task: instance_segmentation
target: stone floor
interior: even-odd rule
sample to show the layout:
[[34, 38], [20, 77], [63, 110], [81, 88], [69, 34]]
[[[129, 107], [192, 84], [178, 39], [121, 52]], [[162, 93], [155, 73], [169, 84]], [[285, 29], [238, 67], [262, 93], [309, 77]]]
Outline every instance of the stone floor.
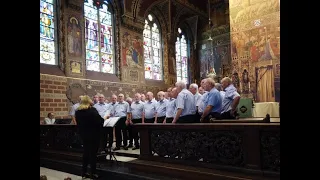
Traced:
[[76, 175], [63, 172], [50, 169], [42, 167], [40, 167], [40, 175], [44, 175], [47, 176], [47, 180], [63, 180], [68, 177], [69, 177], [73, 180], [81, 180], [82, 178], [83, 177], [79, 176]]

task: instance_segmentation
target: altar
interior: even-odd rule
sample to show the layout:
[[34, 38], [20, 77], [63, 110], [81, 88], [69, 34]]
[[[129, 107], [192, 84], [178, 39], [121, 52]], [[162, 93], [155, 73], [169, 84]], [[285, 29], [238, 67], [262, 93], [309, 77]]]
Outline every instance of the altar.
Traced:
[[280, 117], [279, 107], [280, 107], [278, 102], [263, 102], [259, 103], [254, 103], [254, 106], [252, 110], [252, 116], [255, 117], [265, 117], [267, 113], [268, 115], [269, 113], [270, 117]]

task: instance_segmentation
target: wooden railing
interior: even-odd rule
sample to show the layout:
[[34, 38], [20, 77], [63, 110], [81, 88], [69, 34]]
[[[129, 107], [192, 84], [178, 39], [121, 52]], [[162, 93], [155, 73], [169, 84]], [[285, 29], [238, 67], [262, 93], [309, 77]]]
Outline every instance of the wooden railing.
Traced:
[[209, 124], [165, 124], [161, 125], [153, 124], [137, 124], [133, 126], [140, 134], [140, 159], [145, 160], [167, 162], [172, 163], [176, 163], [198, 167], [202, 167], [241, 172], [247, 173], [271, 175], [279, 176], [280, 172], [280, 123], [213, 123]]

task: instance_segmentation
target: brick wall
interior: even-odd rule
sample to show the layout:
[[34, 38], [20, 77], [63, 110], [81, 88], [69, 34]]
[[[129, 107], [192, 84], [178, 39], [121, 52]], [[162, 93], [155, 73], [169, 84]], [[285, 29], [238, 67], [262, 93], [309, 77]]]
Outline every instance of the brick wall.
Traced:
[[68, 101], [66, 95], [67, 79], [63, 77], [61, 77], [50, 75], [40, 75], [40, 120], [44, 119], [47, 115], [50, 112], [54, 112], [56, 117], [56, 119], [61, 118], [68, 118], [68, 114], [69, 108]]

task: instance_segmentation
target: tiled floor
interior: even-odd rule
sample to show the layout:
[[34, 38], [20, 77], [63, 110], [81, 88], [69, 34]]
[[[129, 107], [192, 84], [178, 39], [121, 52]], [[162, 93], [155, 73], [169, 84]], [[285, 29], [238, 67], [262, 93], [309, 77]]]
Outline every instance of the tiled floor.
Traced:
[[47, 176], [47, 180], [63, 180], [68, 177], [69, 177], [73, 180], [79, 180], [83, 179], [79, 176], [63, 172], [50, 169], [42, 167], [40, 167], [40, 175], [44, 175]]

